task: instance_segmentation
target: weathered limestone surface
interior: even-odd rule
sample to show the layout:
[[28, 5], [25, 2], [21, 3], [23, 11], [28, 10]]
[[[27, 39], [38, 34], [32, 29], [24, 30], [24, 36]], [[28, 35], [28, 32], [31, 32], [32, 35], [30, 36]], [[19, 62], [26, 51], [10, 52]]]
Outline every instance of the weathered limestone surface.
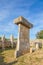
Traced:
[[12, 47], [13, 48], [14, 47], [15, 48], [17, 43], [18, 42], [14, 40], [14, 36], [12, 35], [11, 35], [9, 40], [8, 41], [5, 37], [5, 35], [3, 35], [0, 40], [0, 48], [4, 49], [3, 50], [8, 47]]
[[28, 52], [30, 49], [29, 37], [29, 33], [30, 29], [33, 25], [27, 21], [24, 17], [21, 16], [19, 17], [16, 19], [15, 18], [15, 23], [19, 26], [18, 31], [18, 39], [16, 51], [16, 57], [17, 57], [23, 54]]
[[[39, 46], [41, 49], [43, 45], [43, 39], [34, 39], [34, 40], [30, 40], [30, 46], [35, 47], [37, 48]], [[36, 46], [37, 46], [37, 47]]]
[[4, 45], [5, 39], [5, 35], [3, 35], [1, 39], [2, 41], [2, 48], [4, 51], [5, 47], [5, 43]]
[[21, 24], [29, 28], [32, 28], [33, 26], [33, 24], [32, 24], [25, 19], [25, 18], [21, 16], [17, 18], [14, 20], [14, 23], [18, 25], [19, 24]]
[[10, 37], [11, 45], [12, 49], [13, 47], [14, 38], [12, 34]]
[[39, 44], [37, 43], [36, 45], [36, 49], [39, 49]]
[[36, 49], [42, 48], [42, 43], [38, 42], [36, 42], [35, 45]]
[[18, 39], [17, 50], [22, 51], [20, 52], [24, 52], [29, 49], [30, 46], [29, 41], [29, 29], [21, 24], [19, 24], [19, 28]]

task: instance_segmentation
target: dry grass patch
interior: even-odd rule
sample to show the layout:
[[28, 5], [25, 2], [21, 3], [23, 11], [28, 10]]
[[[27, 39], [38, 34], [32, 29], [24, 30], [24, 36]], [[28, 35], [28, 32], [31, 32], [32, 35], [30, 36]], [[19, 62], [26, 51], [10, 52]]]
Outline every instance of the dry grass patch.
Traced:
[[16, 59], [14, 57], [14, 49], [8, 49], [4, 51], [1, 51], [0, 49], [0, 65], [43, 65], [43, 49], [38, 50], [33, 53], [28, 53], [24, 55], [17, 58], [17, 62]]

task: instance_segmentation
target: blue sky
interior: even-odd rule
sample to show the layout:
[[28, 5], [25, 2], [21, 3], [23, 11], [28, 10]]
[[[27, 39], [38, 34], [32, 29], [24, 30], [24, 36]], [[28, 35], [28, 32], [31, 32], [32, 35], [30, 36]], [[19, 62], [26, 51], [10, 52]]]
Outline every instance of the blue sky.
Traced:
[[9, 38], [12, 33], [16, 39], [17, 35], [18, 37], [18, 26], [13, 23], [14, 19], [20, 16], [21, 16], [25, 17], [28, 21], [32, 23], [34, 26], [30, 31], [30, 37], [31, 39], [35, 39], [36, 37], [36, 33], [41, 30], [43, 30], [43, 0], [0, 0], [0, 35], [1, 37], [4, 33], [5, 35], [5, 36]]

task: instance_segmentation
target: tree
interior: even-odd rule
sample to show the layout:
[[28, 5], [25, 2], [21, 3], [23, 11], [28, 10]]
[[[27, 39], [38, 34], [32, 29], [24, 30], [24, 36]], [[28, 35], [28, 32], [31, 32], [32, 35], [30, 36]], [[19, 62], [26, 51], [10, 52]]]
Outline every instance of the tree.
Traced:
[[1, 36], [0, 39], [1, 41]]
[[39, 31], [41, 32], [37, 32], [36, 37], [38, 39], [43, 39], [43, 30]]

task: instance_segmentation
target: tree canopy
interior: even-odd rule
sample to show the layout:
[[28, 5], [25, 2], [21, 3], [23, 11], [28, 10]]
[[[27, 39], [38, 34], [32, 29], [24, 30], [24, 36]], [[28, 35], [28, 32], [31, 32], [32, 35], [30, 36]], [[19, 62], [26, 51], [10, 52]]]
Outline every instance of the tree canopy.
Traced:
[[43, 39], [43, 30], [39, 31], [41, 32], [37, 32], [36, 37], [38, 39]]
[[0, 38], [1, 40], [1, 36]]

